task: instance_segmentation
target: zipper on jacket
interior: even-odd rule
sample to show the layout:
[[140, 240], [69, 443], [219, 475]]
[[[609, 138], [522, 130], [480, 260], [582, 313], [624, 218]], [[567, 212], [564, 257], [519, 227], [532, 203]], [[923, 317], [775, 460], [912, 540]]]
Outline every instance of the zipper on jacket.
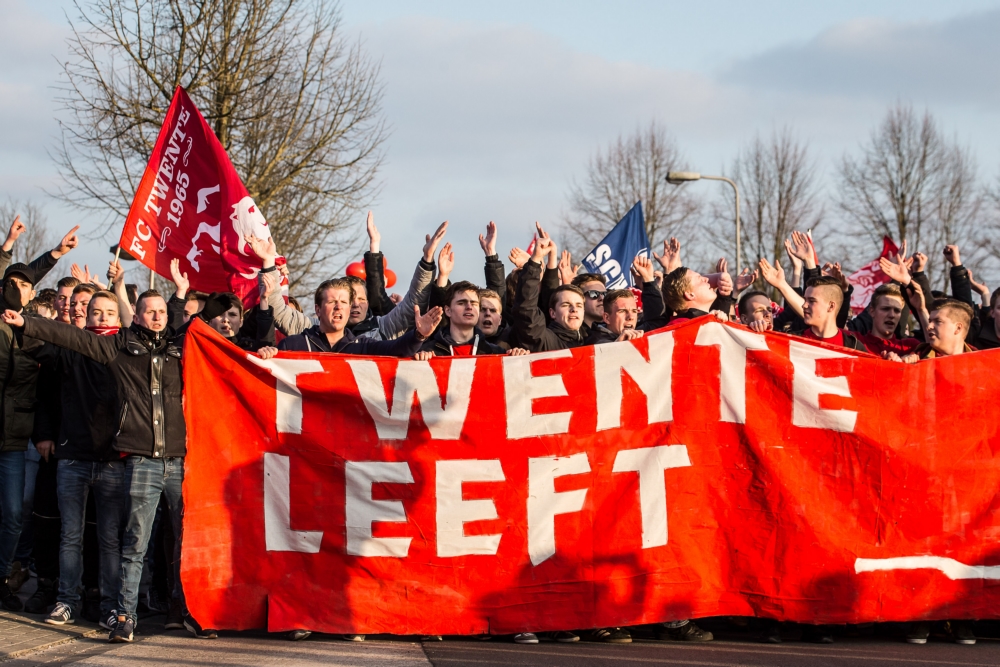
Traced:
[[121, 435], [124, 427], [128, 412], [129, 405], [127, 401], [123, 401], [123, 404], [120, 412], [118, 428], [116, 435], [117, 436]]

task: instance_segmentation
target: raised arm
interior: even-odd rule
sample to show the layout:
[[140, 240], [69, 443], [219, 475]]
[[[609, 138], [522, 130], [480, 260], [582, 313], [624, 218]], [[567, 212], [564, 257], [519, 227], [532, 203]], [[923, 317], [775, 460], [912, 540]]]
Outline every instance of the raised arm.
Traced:
[[484, 269], [485, 287], [494, 291], [499, 295], [501, 304], [505, 303], [506, 285], [505, 268], [496, 251], [496, 245], [498, 236], [496, 224], [491, 220], [487, 226], [487, 234], [479, 236], [479, 241], [485, 255], [485, 265]]
[[2, 316], [3, 321], [12, 327], [23, 328], [23, 336], [47, 342], [69, 350], [75, 351], [102, 364], [108, 364], [116, 358], [125, 340], [125, 329], [113, 336], [100, 336], [74, 326], [38, 317], [24, 317], [19, 313], [7, 309]]
[[[275, 328], [287, 336], [297, 335], [312, 326], [312, 321], [304, 314], [287, 305], [279, 290], [272, 290], [267, 299], [268, 308], [273, 311]], [[265, 293], [264, 274], [276, 272], [275, 263], [277, 252], [273, 239], [262, 240], [253, 235], [246, 235], [244, 239], [256, 255], [261, 259], [263, 266], [258, 278], [258, 286], [260, 293]]]
[[134, 320], [135, 311], [129, 300], [124, 281], [125, 273], [119, 262], [113, 261], [109, 263], [109, 269], [107, 275], [110, 285], [119, 302], [119, 314], [122, 328], [128, 328]]
[[536, 240], [534, 251], [531, 258], [521, 269], [514, 306], [513, 322], [518, 342], [531, 349], [537, 347], [544, 337], [547, 329], [547, 321], [539, 303], [542, 263], [548, 255], [553, 244], [547, 236], [541, 236]]
[[386, 315], [379, 318], [378, 323], [380, 336], [385, 340], [396, 339], [414, 326], [413, 312], [415, 306], [422, 310], [426, 310], [429, 300], [434, 268], [434, 264], [426, 262], [422, 257], [414, 271], [408, 290], [399, 305]]
[[366, 226], [369, 239], [369, 249], [364, 256], [364, 262], [366, 275], [365, 280], [370, 310], [376, 316], [389, 314], [397, 305], [390, 299], [385, 289], [384, 266], [384, 257], [380, 250], [380, 233], [375, 225], [373, 211], [368, 211]]
[[805, 300], [789, 285], [785, 279], [783, 270], [777, 260], [774, 267], [763, 257], [759, 263], [759, 267], [761, 275], [767, 283], [778, 289], [784, 298], [786, 303], [799, 317], [803, 317], [803, 307]]

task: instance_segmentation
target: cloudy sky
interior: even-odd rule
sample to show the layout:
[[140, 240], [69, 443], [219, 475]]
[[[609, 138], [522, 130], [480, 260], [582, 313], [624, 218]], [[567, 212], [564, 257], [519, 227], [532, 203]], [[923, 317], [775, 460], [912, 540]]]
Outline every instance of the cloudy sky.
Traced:
[[[841, 1], [833, 3], [707, 1], [692, 3], [621, 0], [617, 2], [407, 2], [391, 0], [344, 1], [344, 27], [381, 64], [386, 93], [384, 114], [391, 126], [380, 197], [373, 205], [391, 267], [410, 266], [425, 233], [446, 218], [459, 253], [456, 276], [480, 278], [481, 254], [475, 237], [491, 218], [500, 224], [502, 248], [526, 244], [534, 220], [555, 224], [565, 210], [568, 186], [583, 175], [587, 159], [596, 149], [655, 118], [673, 133], [692, 168], [708, 173], [724, 170], [740, 147], [755, 135], [788, 125], [809, 142], [825, 182], [830, 183], [837, 159], [858, 147], [892, 102], [901, 100], [932, 111], [948, 133], [974, 150], [984, 180], [1000, 174], [1000, 70], [1000, 2], [980, 0]], [[60, 180], [49, 154], [58, 137], [57, 62], [66, 55], [68, 1], [0, 0], [0, 198], [34, 199], [45, 206], [51, 228], [96, 224], [46, 197]], [[90, 240], [78, 258], [94, 265], [107, 261], [107, 241]], [[710, 189], [718, 185], [703, 182], [689, 186]]]

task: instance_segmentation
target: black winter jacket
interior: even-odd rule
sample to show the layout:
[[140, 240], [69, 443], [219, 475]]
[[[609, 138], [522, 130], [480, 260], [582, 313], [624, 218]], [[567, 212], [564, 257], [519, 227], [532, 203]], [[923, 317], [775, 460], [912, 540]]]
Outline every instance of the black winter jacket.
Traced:
[[370, 313], [374, 316], [386, 315], [394, 309], [396, 304], [393, 303], [385, 289], [384, 266], [383, 267], [384, 258], [382, 253], [373, 253], [369, 251], [364, 254], [364, 262], [366, 274], [365, 282]]
[[570, 330], [556, 323], [546, 324], [546, 317], [539, 303], [542, 267], [538, 262], [528, 261], [521, 269], [513, 315], [513, 323], [518, 344], [532, 352], [536, 352], [571, 348], [583, 345], [588, 332]]
[[[421, 346], [421, 351], [435, 352], [435, 356], [453, 356], [452, 347], [455, 343], [451, 335], [449, 326], [442, 324], [428, 340]], [[473, 346], [473, 355], [490, 355], [505, 354], [505, 350], [499, 346], [489, 342], [483, 332], [476, 327], [472, 341], [470, 341]]]
[[182, 405], [183, 383], [181, 356], [184, 335], [177, 335], [171, 327], [157, 333], [135, 323], [112, 336], [99, 336], [85, 330], [54, 321], [37, 318], [25, 318], [23, 336], [74, 351], [108, 367], [115, 381], [117, 392], [117, 415], [113, 423], [116, 432], [114, 447], [119, 452], [157, 458], [185, 456], [186, 450], [186, 430]]
[[330, 352], [360, 355], [371, 355], [401, 357], [414, 356], [420, 349], [422, 342], [413, 329], [398, 338], [386, 341], [365, 337], [356, 337], [349, 328], [344, 330], [343, 337], [331, 347], [326, 335], [321, 330], [318, 324], [302, 333], [284, 338], [278, 346], [281, 351]]
[[119, 458], [113, 447], [119, 406], [116, 383], [107, 366], [76, 352], [47, 343], [27, 351], [46, 368], [50, 364], [55, 372], [55, 383], [38, 382], [38, 407], [33, 438], [35, 442], [50, 440], [56, 442], [55, 457], [61, 459], [92, 461], [106, 461]]

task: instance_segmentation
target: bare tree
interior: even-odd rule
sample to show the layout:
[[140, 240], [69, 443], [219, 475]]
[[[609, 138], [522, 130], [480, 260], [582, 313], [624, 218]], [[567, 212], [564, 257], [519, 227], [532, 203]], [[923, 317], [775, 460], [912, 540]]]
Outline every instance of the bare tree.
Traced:
[[39, 205], [32, 201], [9, 200], [0, 205], [0, 236], [5, 236], [8, 228], [17, 216], [21, 217], [21, 221], [25, 226], [25, 230], [16, 241], [12, 250], [12, 263], [28, 263], [54, 247], [55, 241], [51, 237], [47, 224], [47, 220]]
[[371, 201], [377, 190], [376, 174], [381, 162], [386, 128], [381, 117], [382, 89], [377, 65], [343, 34], [338, 5], [317, 0], [94, 0], [85, 4], [78, 3], [60, 97], [67, 115], [57, 156], [66, 182], [58, 196], [80, 208], [95, 210], [106, 215], [105, 236], [114, 232], [126, 214], [176, 86], [183, 86], [211, 125], [255, 201], [265, 213], [279, 249], [291, 258], [294, 282], [307, 284], [336, 256], [354, 247], [358, 227], [347, 220]]
[[640, 130], [626, 138], [620, 137], [603, 152], [599, 150], [591, 159], [583, 185], [573, 184], [570, 194], [570, 213], [565, 217], [563, 233], [573, 251], [586, 254], [606, 235], [637, 202], [641, 199], [648, 238], [652, 245], [670, 236], [681, 236], [680, 228], [695, 219], [700, 207], [698, 201], [690, 196], [687, 190], [665, 183], [666, 172], [685, 168], [684, 160], [676, 144], [661, 126], [653, 122], [644, 130]]
[[940, 250], [945, 243], [959, 243], [971, 248], [976, 245], [974, 220], [981, 207], [982, 195], [977, 180], [975, 163], [967, 150], [943, 137], [933, 117], [928, 112], [919, 118], [911, 106], [898, 105], [891, 108], [858, 157], [845, 156], [840, 167], [839, 207], [851, 224], [867, 235], [877, 248], [883, 236], [890, 236], [898, 245], [907, 240], [910, 249], [924, 251], [931, 258], [926, 269], [933, 284], [945, 289], [948, 277]]
[[[753, 269], [761, 257], [781, 260], [785, 255], [783, 243], [793, 230], [813, 229], [822, 222], [823, 208], [819, 198], [815, 164], [809, 155], [808, 146], [798, 140], [790, 129], [785, 128], [765, 141], [758, 135], [736, 156], [731, 173], [740, 188], [743, 265]], [[716, 223], [708, 229], [709, 239], [728, 257], [735, 257], [735, 201], [730, 187], [723, 191], [724, 203], [714, 206], [713, 217]], [[761, 280], [758, 287], [774, 291]]]

